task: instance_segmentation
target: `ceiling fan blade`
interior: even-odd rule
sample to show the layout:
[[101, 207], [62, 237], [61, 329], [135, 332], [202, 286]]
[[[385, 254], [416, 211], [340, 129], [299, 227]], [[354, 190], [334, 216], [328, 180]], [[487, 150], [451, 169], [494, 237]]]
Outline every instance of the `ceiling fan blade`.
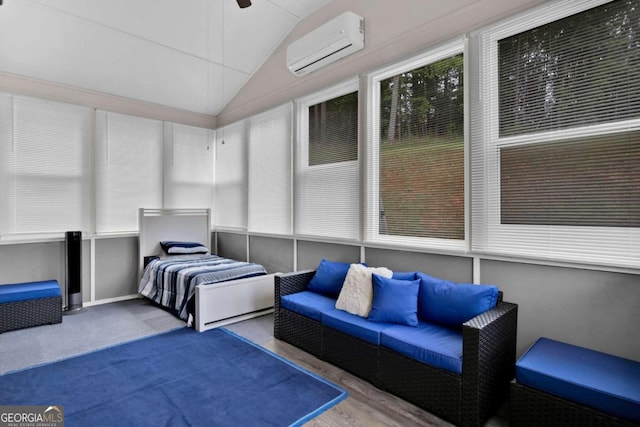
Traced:
[[237, 0], [237, 2], [240, 8], [245, 8], [251, 6], [251, 0]]

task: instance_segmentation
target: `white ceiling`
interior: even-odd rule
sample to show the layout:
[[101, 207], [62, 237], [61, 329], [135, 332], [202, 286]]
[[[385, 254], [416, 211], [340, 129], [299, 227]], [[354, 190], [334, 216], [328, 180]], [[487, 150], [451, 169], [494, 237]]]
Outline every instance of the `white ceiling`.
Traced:
[[329, 2], [331, 0], [253, 0], [251, 8], [240, 9], [234, 0], [4, 0], [0, 10], [0, 72], [7, 73], [110, 94], [209, 115], [217, 115], [284, 39], [300, 20]]

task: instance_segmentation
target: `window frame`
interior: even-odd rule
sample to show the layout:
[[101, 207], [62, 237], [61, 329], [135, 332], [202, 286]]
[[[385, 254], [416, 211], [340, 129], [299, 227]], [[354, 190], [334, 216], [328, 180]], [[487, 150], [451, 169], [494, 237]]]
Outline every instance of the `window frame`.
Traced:
[[358, 146], [358, 155], [356, 159], [352, 160], [314, 165], [309, 165], [309, 107], [355, 92], [359, 92], [359, 79], [355, 77], [341, 83], [295, 100], [295, 107], [297, 127], [297, 142], [296, 147], [299, 151], [297, 158], [305, 159], [305, 164], [297, 164], [302, 168], [315, 170], [332, 167], [335, 163], [359, 163], [360, 151]]
[[[331, 86], [294, 100], [295, 123], [296, 127], [293, 155], [294, 162], [293, 175], [293, 225], [294, 235], [300, 237], [308, 237], [332, 240], [361, 241], [361, 205], [360, 201], [362, 189], [361, 183], [361, 152], [360, 145], [362, 118], [360, 113], [363, 100], [360, 85], [360, 78], [356, 76]], [[355, 205], [355, 230], [346, 237], [337, 232], [333, 234], [320, 232], [300, 233], [300, 221], [298, 220], [301, 215], [298, 204], [301, 198], [299, 196], [302, 184], [298, 178], [300, 174], [311, 173], [329, 173], [337, 167], [345, 168], [354, 167], [357, 178], [357, 197], [351, 200]], [[352, 160], [309, 166], [309, 107], [354, 92], [358, 92], [358, 121], [357, 158]], [[341, 226], [345, 231], [350, 228], [346, 224]]]
[[[47, 172], [34, 175], [13, 171], [9, 161], [0, 166], [0, 181], [4, 186], [4, 193], [0, 198], [0, 240], [15, 241], [45, 241], [51, 238], [57, 239], [64, 236], [65, 231], [69, 229], [75, 229], [85, 232], [93, 232], [94, 222], [93, 205], [94, 190], [93, 181], [93, 121], [94, 114], [92, 109], [86, 106], [60, 101], [2, 91], [0, 97], [4, 108], [8, 103], [11, 110], [9, 119], [10, 123], [5, 122], [6, 128], [0, 123], [0, 130], [7, 133], [12, 139], [12, 147], [15, 147], [16, 129], [16, 110], [21, 103], [34, 105], [39, 109], [53, 114], [73, 116], [71, 120], [75, 123], [74, 134], [74, 151], [71, 157], [77, 158], [76, 163], [80, 167], [73, 173], [67, 173], [58, 175], [62, 181], [77, 184], [79, 195], [74, 201], [74, 207], [80, 210], [76, 218], [76, 222], [68, 224], [61, 229], [39, 229], [19, 230], [15, 229], [15, 213], [11, 215], [7, 213], [9, 205], [9, 187], [5, 181], [6, 177], [26, 177], [33, 176], [37, 182], [48, 181], [47, 177], [52, 177]], [[68, 205], [65, 212], [69, 213]], [[42, 213], [44, 219], [47, 215]]]
[[[578, 127], [501, 137], [499, 133], [499, 101], [498, 44], [500, 40], [547, 24], [607, 3], [602, 0], [586, 0], [576, 1], [566, 0], [533, 9], [472, 34], [478, 76], [474, 80], [474, 98], [478, 104], [474, 106], [474, 120], [471, 168], [473, 187], [473, 230], [471, 248], [475, 253], [514, 256], [532, 259], [573, 262], [589, 265], [602, 265], [624, 267], [640, 267], [640, 244], [633, 248], [633, 241], [640, 241], [640, 228], [625, 227], [501, 224], [500, 163], [500, 149], [544, 143], [563, 142], [578, 138], [597, 135], [605, 135], [640, 130], [640, 118]], [[610, 247], [615, 238], [618, 243], [627, 241], [624, 247]], [[637, 262], [633, 264], [633, 255], [621, 255], [633, 250], [637, 253]], [[610, 251], [605, 255], [597, 252]]]
[[[466, 37], [458, 37], [405, 60], [366, 74], [367, 96], [367, 126], [365, 162], [366, 162], [366, 178], [364, 193], [365, 201], [364, 242], [372, 244], [380, 244], [386, 246], [393, 246], [412, 247], [418, 249], [431, 249], [458, 252], [469, 252], [469, 209], [468, 162], [469, 141], [468, 112], [469, 108], [468, 95], [468, 68], [467, 64], [468, 48]], [[381, 119], [380, 114], [381, 97], [380, 82], [396, 75], [416, 69], [459, 54], [463, 54], [464, 84], [464, 191], [464, 221], [465, 231], [463, 240], [406, 236], [385, 235], [379, 234], [379, 224], [380, 206], [379, 201], [380, 183], [379, 157]]]
[[[164, 171], [163, 156], [164, 144], [163, 121], [121, 113], [117, 113], [105, 110], [95, 110], [95, 141], [93, 165], [94, 183], [92, 190], [95, 199], [93, 217], [95, 224], [95, 235], [114, 235], [138, 232], [137, 215], [137, 209], [132, 212], [129, 219], [134, 227], [129, 229], [112, 227], [112, 222], [123, 224], [122, 215], [110, 215], [113, 188], [109, 179], [111, 172], [110, 156], [112, 156], [111, 149], [113, 143], [111, 139], [111, 128], [112, 122], [124, 121], [130, 123], [136, 123], [136, 126], [151, 128], [157, 127], [159, 139], [153, 142], [143, 141], [144, 144], [154, 144], [157, 151], [157, 166], [160, 176], [146, 178], [157, 178], [156, 181], [148, 179], [150, 188], [146, 188], [142, 192], [142, 187], [138, 187], [136, 192], [144, 193], [152, 189], [156, 194], [146, 195], [148, 198], [143, 207], [154, 208], [153, 203], [149, 205], [149, 199], [155, 199], [160, 208], [163, 203], [163, 177]], [[101, 219], [99, 210], [107, 210], [108, 214]], [[101, 206], [102, 202], [107, 206]], [[135, 165], [129, 164], [130, 168]]]
[[[247, 119], [248, 159], [248, 176], [247, 229], [249, 233], [257, 234], [283, 236], [291, 236], [293, 227], [293, 105], [291, 101], [261, 113], [252, 116]], [[254, 132], [263, 126], [280, 120], [287, 124], [286, 140], [277, 141], [273, 142], [280, 145], [275, 150], [288, 150], [288, 158], [284, 161], [285, 165], [275, 165], [271, 162], [262, 165], [264, 159], [260, 158], [260, 165], [253, 165], [259, 161], [252, 155], [252, 149], [256, 146], [264, 146], [271, 143], [268, 139], [264, 140], [261, 136], [255, 137]], [[268, 189], [262, 193], [264, 182], [273, 183], [274, 180], [283, 184], [284, 189]], [[282, 222], [264, 219], [269, 214], [283, 218]], [[257, 192], [260, 197], [254, 198]]]

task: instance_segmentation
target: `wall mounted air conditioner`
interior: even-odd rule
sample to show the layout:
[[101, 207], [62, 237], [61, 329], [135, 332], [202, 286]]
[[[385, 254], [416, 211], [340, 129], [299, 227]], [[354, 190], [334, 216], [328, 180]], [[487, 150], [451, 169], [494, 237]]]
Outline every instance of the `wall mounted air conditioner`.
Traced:
[[301, 76], [325, 66], [357, 51], [364, 47], [364, 19], [352, 12], [346, 12], [326, 23], [289, 45], [287, 49], [287, 66], [296, 76]]

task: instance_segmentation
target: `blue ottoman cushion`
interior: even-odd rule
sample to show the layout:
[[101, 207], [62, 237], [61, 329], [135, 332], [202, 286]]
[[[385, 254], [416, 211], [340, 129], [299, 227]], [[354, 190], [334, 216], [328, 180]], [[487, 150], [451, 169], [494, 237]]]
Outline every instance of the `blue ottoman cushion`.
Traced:
[[539, 338], [516, 363], [516, 381], [520, 384], [535, 388], [543, 391], [623, 418], [640, 421], [640, 363], [611, 355], [545, 338]]
[[56, 280], [50, 280], [46, 281], [42, 281], [23, 283], [0, 285], [0, 303], [5, 303], [31, 300], [35, 299], [46, 298], [61, 296], [60, 286]]

